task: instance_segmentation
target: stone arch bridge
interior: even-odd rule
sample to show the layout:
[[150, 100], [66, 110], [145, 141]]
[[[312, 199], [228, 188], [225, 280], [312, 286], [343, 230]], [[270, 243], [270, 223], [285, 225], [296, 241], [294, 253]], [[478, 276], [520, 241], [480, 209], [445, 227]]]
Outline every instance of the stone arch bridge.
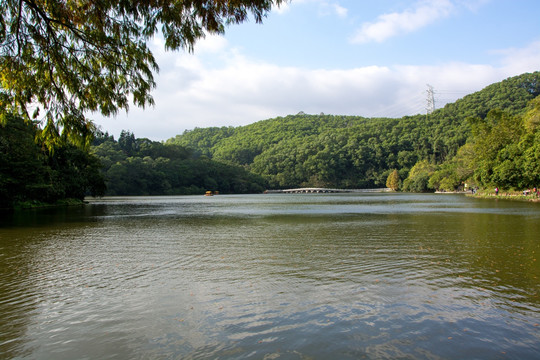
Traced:
[[296, 188], [294, 189], [272, 190], [265, 191], [265, 193], [288, 193], [292, 194], [307, 193], [358, 193], [379, 192], [385, 192], [390, 190], [388, 188], [368, 189], [343, 189], [321, 188]]

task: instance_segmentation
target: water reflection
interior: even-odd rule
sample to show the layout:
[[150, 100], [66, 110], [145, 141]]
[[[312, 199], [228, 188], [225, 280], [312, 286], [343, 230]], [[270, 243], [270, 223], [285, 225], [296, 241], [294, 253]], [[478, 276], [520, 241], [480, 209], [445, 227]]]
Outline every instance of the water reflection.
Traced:
[[476, 201], [460, 196], [367, 194], [359, 195], [282, 195], [105, 199], [80, 208], [14, 214], [3, 218], [0, 233], [1, 276], [0, 351], [8, 357], [57, 358], [150, 358], [276, 358], [399, 358], [536, 358], [540, 356], [538, 322], [540, 270], [536, 257], [539, 252], [540, 210], [536, 204]]

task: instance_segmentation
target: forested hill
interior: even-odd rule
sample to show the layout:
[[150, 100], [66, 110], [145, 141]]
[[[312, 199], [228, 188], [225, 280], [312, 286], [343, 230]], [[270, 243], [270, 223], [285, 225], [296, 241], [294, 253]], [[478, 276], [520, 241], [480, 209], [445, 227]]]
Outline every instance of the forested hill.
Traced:
[[165, 144], [144, 138], [136, 138], [134, 134], [128, 131], [122, 131], [117, 141], [106, 133], [97, 133], [92, 148], [92, 153], [99, 158], [102, 165], [102, 171], [106, 184], [105, 195], [164, 195], [203, 194], [207, 191], [218, 191], [222, 193], [247, 193], [262, 192], [265, 187], [265, 182], [261, 177], [250, 173], [241, 167], [229, 165], [214, 161], [203, 156], [193, 156], [192, 151], [184, 147], [172, 144]]
[[491, 85], [478, 92], [471, 94], [428, 115], [407, 116], [399, 119], [381, 118], [366, 118], [357, 116], [315, 115], [298, 114], [266, 120], [243, 127], [197, 128], [170, 139], [166, 143], [181, 145], [192, 149], [197, 153], [221, 162], [243, 166], [256, 174], [261, 175], [268, 181], [270, 188], [279, 188], [301, 186], [327, 186], [349, 188], [360, 188], [385, 186], [388, 176], [396, 168], [400, 179], [406, 179], [414, 165], [423, 161], [433, 165], [440, 165], [452, 159], [472, 135], [470, 118], [484, 119], [493, 108], [503, 110], [510, 116], [519, 116], [527, 110], [528, 103], [540, 94], [540, 71], [513, 77]]

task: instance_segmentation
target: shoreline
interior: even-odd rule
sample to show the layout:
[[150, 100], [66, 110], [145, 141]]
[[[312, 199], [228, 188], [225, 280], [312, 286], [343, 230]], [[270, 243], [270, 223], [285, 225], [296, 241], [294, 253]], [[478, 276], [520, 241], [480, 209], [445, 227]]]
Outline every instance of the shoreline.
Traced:
[[509, 192], [511, 191], [501, 192], [497, 195], [491, 192], [488, 193], [484, 191], [480, 191], [474, 194], [464, 194], [468, 197], [482, 199], [499, 199], [515, 201], [530, 202], [540, 202], [540, 198], [536, 195], [524, 195], [520, 192]]
[[70, 198], [65, 199], [61, 199], [54, 203], [46, 203], [38, 201], [32, 200], [15, 203], [13, 207], [7, 208], [0, 208], [0, 211], [8, 211], [27, 210], [49, 208], [66, 207], [79, 206], [87, 204], [89, 202], [82, 200]]

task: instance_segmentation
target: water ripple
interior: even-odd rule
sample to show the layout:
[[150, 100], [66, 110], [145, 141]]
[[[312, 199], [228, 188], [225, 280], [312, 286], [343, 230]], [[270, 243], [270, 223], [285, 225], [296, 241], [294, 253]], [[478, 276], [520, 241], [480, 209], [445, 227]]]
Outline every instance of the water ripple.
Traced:
[[540, 231], [537, 209], [524, 205], [490, 208], [462, 197], [404, 196], [369, 195], [365, 196], [219, 197], [208, 199], [194, 197], [106, 200], [97, 203], [84, 214], [62, 214], [57, 222], [38, 221], [31, 226], [0, 228], [0, 351], [8, 358], [247, 358], [505, 358], [533, 359], [539, 357], [540, 268], [536, 257], [540, 250], [537, 235]]

